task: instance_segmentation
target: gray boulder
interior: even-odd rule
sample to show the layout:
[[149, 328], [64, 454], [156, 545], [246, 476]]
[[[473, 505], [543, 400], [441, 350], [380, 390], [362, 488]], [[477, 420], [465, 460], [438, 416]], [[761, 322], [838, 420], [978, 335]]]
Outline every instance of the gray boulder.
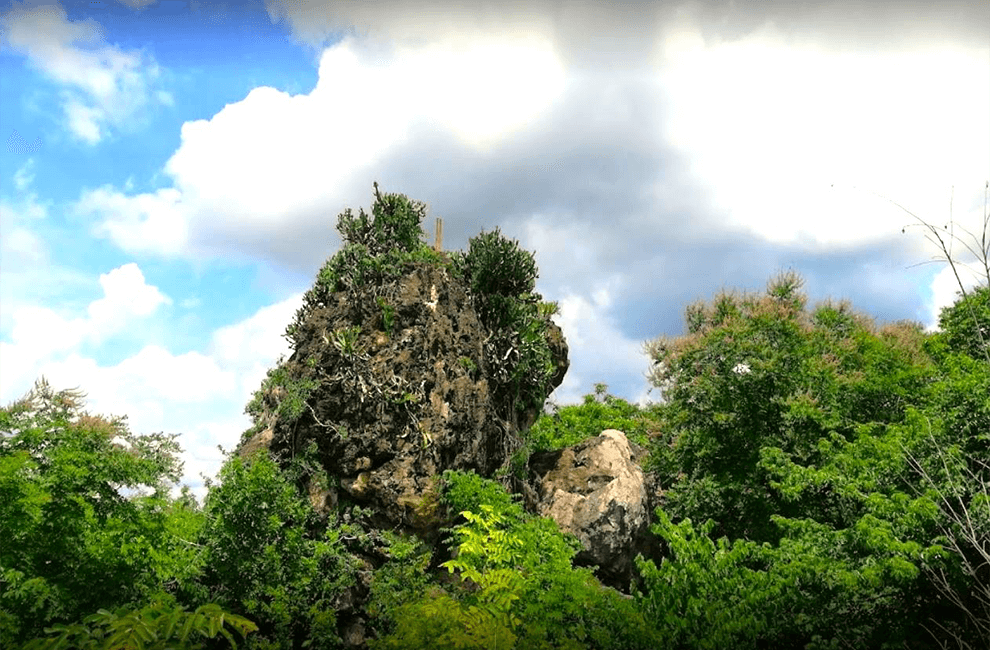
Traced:
[[609, 428], [598, 436], [561, 450], [533, 454], [530, 460], [531, 482], [530, 509], [540, 515], [554, 519], [563, 531], [571, 533], [579, 539], [584, 549], [574, 558], [577, 564], [598, 567], [596, 573], [603, 582], [626, 592], [635, 576], [634, 557], [645, 550], [651, 537], [649, 530], [651, 507], [650, 485], [639, 464], [645, 452], [628, 440], [623, 432]]

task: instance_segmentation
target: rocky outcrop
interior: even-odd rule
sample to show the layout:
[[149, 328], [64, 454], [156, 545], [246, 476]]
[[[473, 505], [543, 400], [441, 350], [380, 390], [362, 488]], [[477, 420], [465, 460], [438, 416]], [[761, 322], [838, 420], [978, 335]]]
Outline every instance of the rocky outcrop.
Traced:
[[[444, 265], [424, 262], [407, 265], [406, 272], [387, 285], [369, 285], [335, 293], [330, 304], [314, 307], [300, 325], [295, 352], [271, 376], [263, 397], [263, 427], [241, 445], [242, 455], [264, 448], [287, 457], [315, 442], [322, 467], [332, 479], [329, 488], [309, 488], [312, 503], [329, 511], [342, 497], [372, 509], [378, 524], [424, 529], [437, 525], [428, 512], [435, 498], [435, 477], [448, 469], [472, 470], [490, 477], [520, 445], [519, 432], [528, 428], [540, 414], [540, 405], [524, 409], [496, 397], [491, 356], [485, 346], [489, 333], [479, 320], [467, 288]], [[548, 320], [547, 339], [556, 372], [546, 388], [547, 395], [561, 382], [568, 366], [567, 347], [559, 328]]]
[[652, 537], [648, 532], [651, 509], [650, 485], [639, 464], [644, 452], [628, 441], [623, 432], [611, 429], [602, 432], [599, 436], [557, 451], [536, 453], [530, 459], [531, 487], [529, 508], [542, 516], [553, 518], [564, 531], [574, 534], [584, 547], [575, 558], [575, 563], [597, 567], [597, 575], [604, 582], [627, 592], [635, 571], [634, 559]]

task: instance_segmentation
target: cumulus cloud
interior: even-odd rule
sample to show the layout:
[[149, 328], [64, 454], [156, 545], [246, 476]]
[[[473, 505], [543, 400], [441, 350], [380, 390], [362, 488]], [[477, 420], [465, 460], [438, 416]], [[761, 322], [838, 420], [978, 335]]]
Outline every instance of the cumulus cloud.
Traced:
[[74, 137], [90, 145], [100, 142], [107, 134], [108, 127], [125, 125], [138, 111], [154, 101], [170, 105], [171, 97], [167, 92], [151, 90], [160, 74], [159, 68], [152, 58], [138, 51], [126, 52], [117, 47], [104, 44], [103, 29], [95, 20], [71, 21], [59, 4], [19, 3], [15, 1], [12, 9], [0, 17], [0, 31], [5, 45], [25, 55], [33, 66], [64, 89], [61, 93], [67, 128]]
[[99, 281], [104, 293], [103, 297], [90, 303], [85, 316], [73, 316], [47, 307], [13, 302], [10, 317], [12, 323], [9, 340], [5, 345], [5, 359], [16, 358], [20, 361], [5, 366], [1, 393], [8, 396], [16, 385], [25, 390], [29, 388], [40, 365], [85, 343], [100, 344], [112, 336], [126, 330], [150, 315], [161, 305], [171, 303], [170, 299], [153, 286], [148, 285], [136, 264], [128, 264], [100, 276]]
[[[364, 204], [370, 188], [370, 169], [410, 141], [414, 132], [446, 133], [474, 156], [483, 156], [497, 141], [546, 110], [563, 87], [563, 72], [550, 49], [538, 43], [482, 41], [458, 49], [436, 46], [420, 51], [400, 51], [386, 60], [376, 59], [351, 39], [327, 50], [321, 58], [318, 85], [308, 95], [291, 95], [270, 87], [255, 88], [243, 100], [230, 104], [208, 120], [189, 121], [182, 126], [180, 147], [163, 168], [173, 179], [173, 187], [150, 194], [131, 195], [108, 186], [83, 193], [73, 211], [94, 220], [96, 234], [108, 237], [125, 251], [192, 255], [200, 249], [217, 257], [228, 257], [234, 251], [248, 257], [273, 256], [278, 264], [306, 270], [326, 255], [327, 246], [310, 236], [315, 227], [327, 228], [325, 213], [336, 213], [345, 205]], [[360, 196], [355, 193], [355, 178], [361, 178]]]
[[[990, 169], [986, 154], [990, 141], [990, 97], [985, 86], [974, 82], [988, 74], [986, 52], [945, 47], [906, 52], [861, 54], [827, 51], [810, 42], [800, 43], [771, 26], [742, 39], [712, 47], [681, 44], [662, 75], [673, 113], [666, 123], [668, 141], [691, 154], [694, 168], [732, 224], [776, 243], [796, 243], [814, 248], [859, 244], [898, 233], [907, 216], [875, 194], [931, 210], [931, 196], [941, 202], [954, 184], [979, 193]], [[918, 128], [937, 123], [940, 129]]]
[[157, 287], [146, 284], [143, 274], [135, 262], [120, 267], [100, 276], [99, 281], [104, 293], [104, 297], [93, 302], [87, 308], [88, 319], [87, 328], [94, 340], [101, 340], [128, 327], [133, 320], [144, 318], [152, 314], [160, 305], [172, 303], [171, 299], [160, 292]]

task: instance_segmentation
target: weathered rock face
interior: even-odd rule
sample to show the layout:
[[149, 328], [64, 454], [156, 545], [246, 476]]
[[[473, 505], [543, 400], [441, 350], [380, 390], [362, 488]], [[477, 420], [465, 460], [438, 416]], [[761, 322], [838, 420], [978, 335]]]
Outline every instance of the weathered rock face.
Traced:
[[597, 565], [599, 579], [626, 592], [635, 571], [633, 559], [648, 541], [651, 503], [650, 486], [638, 463], [644, 452], [628, 441], [623, 432], [611, 429], [602, 432], [599, 436], [561, 450], [534, 454], [530, 460], [531, 479], [530, 508], [542, 516], [553, 518], [564, 531], [574, 534], [582, 543], [583, 549], [575, 558], [575, 562], [586, 566]]
[[[488, 333], [479, 321], [465, 286], [441, 265], [416, 263], [396, 281], [384, 286], [367, 286], [333, 294], [334, 303], [314, 309], [301, 325], [294, 354], [279, 367], [291, 386], [270, 388], [264, 396], [266, 419], [263, 427], [241, 446], [242, 455], [262, 448], [287, 456], [315, 441], [321, 464], [331, 478], [330, 487], [309, 487], [309, 497], [318, 509], [330, 510], [342, 497], [372, 508], [379, 523], [425, 529], [436, 524], [430, 517], [430, 506], [435, 497], [435, 477], [447, 469], [473, 470], [490, 477], [519, 446], [518, 432], [531, 426], [540, 413], [539, 407], [520, 412], [513, 404], [495, 404], [485, 345]], [[560, 384], [568, 366], [567, 347], [559, 328], [551, 322], [547, 337], [557, 371], [546, 394]], [[291, 412], [296, 418], [273, 414]], [[293, 408], [283, 406], [296, 399]]]

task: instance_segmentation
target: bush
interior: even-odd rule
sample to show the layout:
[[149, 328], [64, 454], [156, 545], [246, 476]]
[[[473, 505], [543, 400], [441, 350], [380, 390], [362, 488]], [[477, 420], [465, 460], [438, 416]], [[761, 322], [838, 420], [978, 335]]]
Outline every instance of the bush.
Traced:
[[646, 448], [658, 424], [648, 413], [637, 406], [607, 393], [607, 384], [596, 384], [596, 392], [584, 396], [583, 404], [556, 408], [553, 413], [541, 415], [526, 435], [534, 451], [556, 450], [579, 443], [589, 438], [600, 435], [602, 431], [609, 429], [621, 430], [631, 441]]
[[555, 368], [548, 340], [548, 329], [551, 314], [556, 313], [556, 304], [542, 304], [540, 294], [533, 292], [538, 275], [533, 253], [519, 249], [518, 241], [505, 238], [497, 229], [470, 239], [468, 253], [451, 256], [455, 273], [468, 281], [474, 306], [483, 325], [492, 334], [485, 346], [486, 364], [496, 383], [496, 396], [502, 400], [515, 402], [520, 410], [530, 407], [541, 407]]
[[407, 264], [418, 261], [447, 264], [447, 260], [424, 244], [425, 235], [421, 223], [426, 211], [425, 204], [411, 200], [400, 194], [381, 194], [375, 182], [375, 199], [371, 217], [361, 209], [356, 217], [350, 209], [345, 209], [338, 217], [337, 229], [341, 237], [342, 248], [328, 260], [318, 272], [316, 283], [304, 294], [303, 304], [296, 314], [293, 322], [287, 328], [285, 335], [296, 348], [299, 328], [313, 309], [329, 305], [332, 294], [373, 283], [381, 283], [399, 276]]

